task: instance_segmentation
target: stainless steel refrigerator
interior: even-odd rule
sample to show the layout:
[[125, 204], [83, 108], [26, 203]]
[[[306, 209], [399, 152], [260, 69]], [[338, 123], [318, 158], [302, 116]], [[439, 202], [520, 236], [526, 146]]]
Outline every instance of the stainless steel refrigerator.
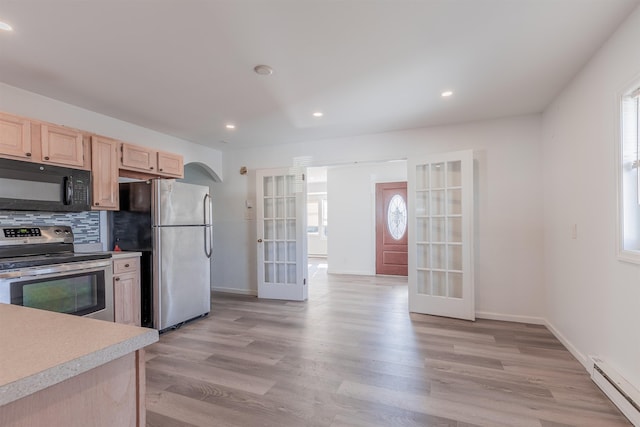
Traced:
[[177, 182], [173, 180], [158, 179], [145, 182], [120, 183], [120, 210], [111, 214], [112, 245], [116, 244], [123, 250], [139, 251], [143, 253], [141, 279], [142, 311], [142, 324], [162, 331], [198, 317], [208, 314], [210, 310], [210, 259], [212, 255], [212, 205], [208, 187]]

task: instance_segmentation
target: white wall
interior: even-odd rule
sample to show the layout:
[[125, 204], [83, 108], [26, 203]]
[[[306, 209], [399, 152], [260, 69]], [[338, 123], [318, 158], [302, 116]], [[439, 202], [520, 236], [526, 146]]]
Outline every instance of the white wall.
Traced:
[[222, 153], [218, 150], [213, 149], [135, 125], [59, 101], [1, 83], [0, 84], [0, 111], [10, 113], [79, 129], [139, 145], [182, 154], [186, 163], [195, 162], [204, 164], [222, 180]]
[[[218, 221], [219, 238], [224, 249], [224, 272], [219, 288], [246, 293], [256, 293], [256, 240], [255, 221], [245, 219], [245, 200], [250, 199], [255, 205], [255, 172], [256, 168], [287, 167], [292, 165], [294, 156], [309, 156], [313, 166], [347, 164], [357, 161], [378, 161], [426, 155], [432, 153], [466, 149], [473, 149], [476, 172], [476, 264], [476, 307], [480, 315], [515, 320], [542, 321], [542, 216], [540, 115], [528, 116], [450, 126], [401, 131], [280, 146], [225, 152], [224, 174], [225, 182], [219, 195], [225, 208]], [[247, 166], [250, 172], [244, 176], [238, 173], [241, 166]], [[330, 230], [329, 242], [335, 234]]]
[[407, 181], [407, 166], [405, 161], [397, 162], [390, 162], [329, 168], [327, 173], [329, 214], [328, 221], [330, 233], [328, 244], [328, 272], [335, 274], [348, 274], [375, 275], [375, 248], [376, 244], [375, 223], [375, 183], [380, 182], [390, 182]]
[[[597, 355], [606, 359], [640, 390], [640, 336], [637, 329], [640, 324], [640, 266], [620, 261], [616, 257], [616, 130], [619, 124], [616, 94], [640, 75], [640, 56], [638, 52], [640, 37], [640, 8], [633, 13], [546, 111], [543, 118], [544, 210], [544, 263], [546, 294], [546, 318], [584, 364], [586, 356]], [[577, 224], [577, 240], [572, 240], [570, 232], [572, 224]]]

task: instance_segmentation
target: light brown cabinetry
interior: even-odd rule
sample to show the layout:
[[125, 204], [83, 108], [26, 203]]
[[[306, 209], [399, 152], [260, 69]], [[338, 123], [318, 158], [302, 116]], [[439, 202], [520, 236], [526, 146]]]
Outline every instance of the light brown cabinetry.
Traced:
[[184, 178], [183, 156], [175, 154], [166, 152], [158, 151], [157, 156], [158, 172], [160, 175], [180, 178]]
[[127, 143], [121, 143], [121, 150], [120, 169], [130, 171], [145, 173], [154, 176], [180, 178], [184, 177], [183, 168], [183, 156], [176, 154], [167, 152], [159, 151], [146, 147], [139, 146]]
[[32, 157], [31, 122], [27, 119], [3, 113], [0, 113], [0, 156], [22, 160], [28, 160]]
[[138, 326], [141, 324], [140, 275], [140, 261], [138, 256], [133, 256], [129, 257], [120, 257], [113, 260], [114, 311], [115, 317], [115, 322], [120, 323]]
[[42, 163], [45, 163], [80, 168], [84, 168], [84, 155], [83, 134], [76, 130], [69, 128], [48, 124], [42, 124], [40, 129], [41, 137]]
[[118, 154], [118, 148], [119, 142], [109, 138], [93, 135], [91, 138], [91, 159], [92, 181], [92, 208], [102, 210], [119, 210], [118, 168], [119, 161]]

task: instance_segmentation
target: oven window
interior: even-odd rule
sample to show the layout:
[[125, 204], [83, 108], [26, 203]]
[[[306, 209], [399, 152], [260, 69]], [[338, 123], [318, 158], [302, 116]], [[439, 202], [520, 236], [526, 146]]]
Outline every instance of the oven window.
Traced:
[[104, 271], [97, 271], [88, 273], [42, 279], [37, 279], [29, 281], [12, 283], [12, 303], [28, 307], [83, 316], [104, 309], [105, 305]]

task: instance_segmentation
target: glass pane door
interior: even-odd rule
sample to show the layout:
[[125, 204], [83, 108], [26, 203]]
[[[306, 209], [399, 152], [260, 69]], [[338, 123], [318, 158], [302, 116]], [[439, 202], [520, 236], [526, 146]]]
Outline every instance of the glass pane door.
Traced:
[[472, 193], [473, 186], [472, 155], [470, 151], [444, 154], [420, 161], [409, 161], [409, 194], [413, 199], [409, 204], [414, 207], [409, 219], [414, 225], [410, 237], [410, 271], [409, 276], [410, 292], [409, 301], [411, 311], [469, 319], [473, 318], [472, 236], [471, 231], [473, 214]]
[[296, 183], [296, 176], [285, 170], [266, 170], [257, 172], [258, 220], [258, 297], [267, 298], [301, 300], [306, 299], [306, 241], [304, 209], [304, 191], [300, 191]]

